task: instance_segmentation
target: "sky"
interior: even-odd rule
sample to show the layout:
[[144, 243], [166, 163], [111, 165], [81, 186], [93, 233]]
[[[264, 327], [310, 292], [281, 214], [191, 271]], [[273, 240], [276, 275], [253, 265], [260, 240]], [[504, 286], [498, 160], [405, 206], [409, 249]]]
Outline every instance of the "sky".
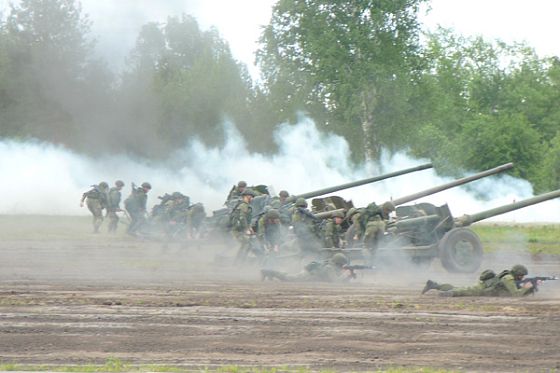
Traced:
[[[259, 73], [254, 64], [254, 54], [262, 26], [269, 22], [275, 0], [93, 0], [81, 0], [84, 13], [88, 14], [93, 23], [92, 34], [98, 40], [98, 52], [109, 61], [111, 66], [117, 69], [122, 68], [126, 54], [133, 46], [140, 27], [147, 22], [163, 22], [170, 15], [190, 14], [196, 18], [203, 29], [207, 29], [212, 26], [217, 28], [223, 38], [227, 40], [236, 59], [245, 63], [254, 77]], [[432, 0], [430, 4], [431, 10], [426, 16], [423, 8], [421, 19], [426, 29], [434, 29], [438, 24], [444, 27], [453, 29], [465, 36], [481, 35], [490, 39], [500, 39], [509, 43], [523, 41], [534, 47], [541, 56], [560, 56], [560, 46], [555, 37], [560, 34], [560, 24], [557, 20], [557, 16], [560, 12], [560, 0]], [[19, 0], [0, 0], [1, 9], [7, 9], [7, 4]]]
[[[254, 64], [254, 54], [262, 27], [270, 21], [272, 7], [276, 0], [135, 0], [82, 0], [84, 11], [89, 14], [94, 24], [93, 33], [97, 36], [100, 50], [104, 50], [107, 57], [122, 61], [127, 50], [131, 48], [141, 25], [151, 21], [164, 21], [167, 16], [185, 13], [195, 16], [204, 30], [214, 25], [229, 43], [235, 58], [245, 63], [254, 77], [258, 71]], [[541, 56], [560, 56], [560, 45], [556, 38], [560, 33], [560, 22], [556, 19], [560, 11], [560, 1], [555, 0], [455, 0], [431, 0], [431, 10], [426, 15], [426, 9], [422, 10], [422, 22], [426, 29], [435, 29], [438, 25], [455, 30], [465, 36], [481, 35], [490, 39], [500, 39], [509, 43], [523, 41], [534, 47]]]

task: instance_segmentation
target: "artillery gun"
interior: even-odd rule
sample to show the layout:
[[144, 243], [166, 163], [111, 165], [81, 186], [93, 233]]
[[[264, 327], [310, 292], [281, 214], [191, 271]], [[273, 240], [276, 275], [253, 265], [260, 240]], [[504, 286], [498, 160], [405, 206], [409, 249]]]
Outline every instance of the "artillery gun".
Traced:
[[429, 263], [435, 258], [439, 258], [444, 268], [450, 272], [461, 272], [470, 273], [476, 271], [482, 262], [483, 250], [480, 240], [476, 233], [469, 228], [470, 225], [482, 220], [560, 197], [560, 190], [551, 192], [470, 215], [464, 215], [458, 218], [453, 217], [447, 204], [438, 207], [429, 203], [422, 203], [411, 206], [401, 206], [396, 209], [397, 220], [388, 224], [387, 231], [379, 248], [379, 254], [386, 254], [393, 250], [402, 250], [408, 253], [412, 260], [419, 263]]

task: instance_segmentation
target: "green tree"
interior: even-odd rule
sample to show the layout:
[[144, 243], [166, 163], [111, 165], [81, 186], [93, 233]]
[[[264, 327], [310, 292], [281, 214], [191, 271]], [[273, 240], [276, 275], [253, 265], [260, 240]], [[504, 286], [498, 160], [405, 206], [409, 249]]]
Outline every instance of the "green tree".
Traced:
[[160, 152], [182, 146], [190, 138], [197, 137], [212, 145], [220, 144], [223, 140], [222, 124], [228, 119], [239, 124], [242, 130], [250, 131], [250, 113], [248, 105], [253, 96], [251, 80], [244, 66], [234, 60], [227, 44], [219, 35], [215, 29], [201, 31], [196, 20], [190, 16], [184, 15], [180, 17], [171, 17], [162, 25], [152, 23], [143, 27], [138, 38], [136, 46], [131, 54], [129, 70], [125, 77], [123, 92], [126, 96], [139, 86], [143, 87], [143, 93], [125, 105], [144, 107], [143, 111], [149, 111], [149, 115], [143, 116], [149, 120], [142, 125], [147, 128], [155, 128], [155, 135], [160, 143]]
[[419, 29], [417, 14], [424, 0], [354, 0], [333, 2], [325, 0], [280, 0], [274, 7], [270, 25], [266, 27], [260, 40], [261, 46], [257, 58], [263, 72], [266, 88], [280, 119], [293, 120], [298, 110], [303, 110], [319, 123], [343, 133], [352, 144], [358, 145], [361, 150], [354, 148], [368, 159], [377, 159], [382, 145], [389, 147], [402, 144], [402, 139], [396, 133], [405, 127], [403, 120], [410, 109], [407, 103], [418, 67], [420, 46], [418, 39]]

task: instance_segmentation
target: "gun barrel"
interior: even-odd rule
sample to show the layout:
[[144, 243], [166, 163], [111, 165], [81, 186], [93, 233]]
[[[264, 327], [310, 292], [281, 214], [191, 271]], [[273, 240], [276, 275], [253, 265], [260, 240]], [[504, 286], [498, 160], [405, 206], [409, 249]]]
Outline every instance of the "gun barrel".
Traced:
[[560, 188], [558, 190], [543, 194], [506, 205], [469, 215], [464, 215], [461, 217], [456, 219], [455, 224], [461, 226], [467, 226], [479, 221], [492, 217], [516, 210], [552, 199], [560, 197]]
[[464, 178], [455, 180], [451, 182], [444, 184], [419, 192], [406, 196], [392, 200], [393, 205], [396, 206], [401, 205], [420, 198], [437, 193], [441, 191], [465, 184], [469, 182], [473, 181], [492, 175], [505, 171], [513, 167], [513, 163], [508, 163]]
[[398, 220], [389, 224], [388, 228], [393, 227], [399, 230], [403, 230], [420, 225], [428, 224], [429, 223], [439, 221], [440, 217], [437, 215], [429, 215], [425, 216], [404, 219], [402, 220]]
[[287, 203], [294, 202], [299, 198], [303, 198], [305, 199], [312, 198], [342, 190], [367, 184], [380, 181], [402, 175], [426, 169], [432, 168], [434, 166], [430, 163], [406, 169], [385, 174], [369, 178], [347, 183], [335, 186], [301, 194], [288, 197]]
[[325, 212], [315, 213], [314, 215], [316, 218], [321, 219], [326, 219], [331, 218], [333, 213], [336, 212], [345, 212], [345, 209], [335, 209], [337, 210], [323, 211]]

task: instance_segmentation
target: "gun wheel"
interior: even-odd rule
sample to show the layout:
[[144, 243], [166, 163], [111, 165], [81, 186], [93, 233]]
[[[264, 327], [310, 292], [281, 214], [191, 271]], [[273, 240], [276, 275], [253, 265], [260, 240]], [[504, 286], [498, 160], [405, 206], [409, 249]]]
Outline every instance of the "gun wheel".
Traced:
[[454, 272], [471, 273], [477, 270], [481, 265], [483, 253], [482, 246], [479, 238], [472, 230], [465, 228], [456, 228], [446, 233], [439, 244], [440, 259], [444, 268], [450, 272]]

